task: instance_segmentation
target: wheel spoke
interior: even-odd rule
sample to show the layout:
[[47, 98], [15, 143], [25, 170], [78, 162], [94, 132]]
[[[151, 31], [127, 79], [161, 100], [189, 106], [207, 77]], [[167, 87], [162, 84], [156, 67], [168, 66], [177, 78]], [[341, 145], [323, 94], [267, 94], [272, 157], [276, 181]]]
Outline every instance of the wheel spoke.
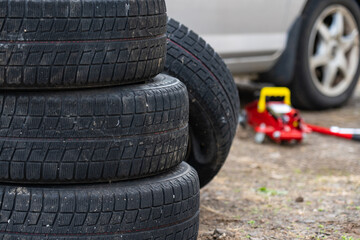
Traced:
[[332, 62], [328, 63], [324, 69], [323, 86], [327, 89], [331, 89], [331, 87], [335, 81], [338, 69], [336, 65]]
[[313, 56], [310, 60], [310, 64], [311, 68], [315, 69], [315, 68], [319, 67], [324, 66], [327, 64], [330, 59], [326, 54], [320, 54]]
[[310, 58], [310, 67], [314, 69], [320, 66], [324, 66], [325, 65], [330, 61], [330, 57], [328, 53], [328, 47], [326, 43], [322, 41], [323, 42], [320, 42], [317, 48], [315, 55]]
[[339, 53], [337, 57], [337, 67], [342, 73], [344, 78], [346, 78], [348, 73], [348, 62], [346, 58], [345, 53], [341, 52], [343, 53]]
[[358, 30], [354, 30], [352, 33], [346, 36], [341, 37], [340, 42], [341, 40], [341, 45], [344, 51], [347, 52], [356, 44], [359, 34]]
[[319, 24], [318, 29], [319, 32], [324, 41], [326, 42], [330, 41], [331, 37], [331, 34], [329, 29], [323, 22]]
[[344, 32], [344, 17], [342, 13], [338, 11], [338, 12], [335, 13], [333, 17], [333, 21], [330, 27], [330, 31], [332, 36], [336, 37], [340, 37], [343, 36]]

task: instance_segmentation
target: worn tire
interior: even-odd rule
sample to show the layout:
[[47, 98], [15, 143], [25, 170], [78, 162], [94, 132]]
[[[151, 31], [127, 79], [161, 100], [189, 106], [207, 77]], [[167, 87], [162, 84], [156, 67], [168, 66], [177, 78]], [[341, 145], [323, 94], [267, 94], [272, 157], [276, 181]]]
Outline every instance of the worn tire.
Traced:
[[139, 180], [109, 184], [62, 186], [52, 187], [39, 187], [33, 186], [25, 187], [0, 185], [0, 239], [20, 239], [27, 240], [60, 239], [117, 239], [126, 240], [165, 239], [169, 240], [186, 239], [196, 240], [199, 224], [199, 183], [197, 174], [187, 163], [182, 163], [179, 167], [165, 174], [150, 178]]
[[166, 8], [164, 0], [104, 0], [100, 1], [92, 0], [24, 0], [10, 1], [0, 0], [0, 89], [7, 89], [72, 88], [79, 88], [99, 86], [118, 85], [139, 82], [154, 76], [163, 70], [166, 47]]
[[187, 152], [188, 132], [188, 120], [189, 112], [187, 91], [185, 85], [176, 79], [166, 75], [160, 75], [152, 81], [146, 84], [91, 90], [42, 92], [0, 92], [0, 180], [8, 182], [60, 183], [91, 182], [137, 178], [159, 173], [175, 166], [183, 160]]
[[224, 163], [228, 155], [237, 127], [237, 123], [240, 106], [238, 92], [232, 76], [225, 64], [216, 52], [201, 38], [195, 33], [179, 23], [169, 18], [167, 32], [168, 41], [167, 48], [167, 56], [165, 66], [165, 71], [169, 74], [177, 78], [187, 86], [189, 95], [190, 109], [190, 149], [187, 161], [197, 170], [199, 175], [201, 186], [207, 185], [218, 172]]

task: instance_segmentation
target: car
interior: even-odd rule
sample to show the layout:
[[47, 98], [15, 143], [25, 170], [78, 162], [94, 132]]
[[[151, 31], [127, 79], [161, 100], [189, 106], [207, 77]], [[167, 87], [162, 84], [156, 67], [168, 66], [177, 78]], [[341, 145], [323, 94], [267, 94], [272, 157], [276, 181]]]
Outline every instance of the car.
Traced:
[[167, 0], [168, 15], [173, 18], [187, 25], [202, 35], [205, 40], [219, 53], [234, 74], [256, 74], [258, 81], [270, 82], [276, 85], [290, 87], [292, 91], [292, 101], [296, 107], [307, 109], [324, 109], [342, 106], [351, 96], [358, 82], [360, 71], [359, 27], [360, 23], [360, 0], [218, 0]]

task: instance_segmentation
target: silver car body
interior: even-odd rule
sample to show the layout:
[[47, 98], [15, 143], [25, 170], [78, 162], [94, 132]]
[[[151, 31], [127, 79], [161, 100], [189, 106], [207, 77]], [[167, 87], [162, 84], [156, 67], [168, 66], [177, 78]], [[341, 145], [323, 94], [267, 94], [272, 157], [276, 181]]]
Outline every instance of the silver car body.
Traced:
[[263, 72], [269, 70], [277, 61], [286, 47], [287, 42], [290, 30], [295, 21], [301, 14], [307, 0], [167, 0], [167, 7], [169, 16], [183, 23], [201, 35], [224, 59], [230, 69], [235, 73], [254, 73]]

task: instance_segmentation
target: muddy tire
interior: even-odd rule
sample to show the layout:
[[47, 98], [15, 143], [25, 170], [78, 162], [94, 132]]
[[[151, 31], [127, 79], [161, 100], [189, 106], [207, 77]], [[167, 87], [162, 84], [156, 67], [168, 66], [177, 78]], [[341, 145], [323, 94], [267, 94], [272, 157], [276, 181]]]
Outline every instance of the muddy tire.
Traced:
[[190, 149], [187, 161], [191, 165], [197, 170], [199, 175], [201, 186], [207, 185], [218, 172], [224, 163], [228, 155], [237, 127], [237, 123], [240, 106], [238, 92], [232, 76], [225, 64], [215, 51], [201, 38], [195, 33], [179, 23], [169, 18], [167, 32], [168, 42], [167, 46], [168, 50], [165, 66], [165, 71], [169, 74], [177, 78], [187, 86], [188, 90], [190, 106]]
[[171, 168], [180, 163], [187, 153], [189, 108], [187, 91], [185, 85], [176, 79], [166, 75], [159, 75], [152, 81], [146, 84], [89, 90], [68, 91], [26, 92], [12, 92], [0, 93], [0, 181], [7, 182], [60, 183], [95, 182], [113, 180], [124, 180], [153, 175]]
[[0, 35], [1, 39], [0, 52], [0, 89], [79, 88], [101, 86], [117, 85], [140, 82], [155, 76], [163, 70], [166, 47], [166, 9], [164, 0], [106, 0], [102, 1], [88, 0], [73, 1], [69, 0], [20, 0], [16, 1], [0, 1]]
[[82, 185], [47, 187], [38, 187], [34, 186], [24, 187], [0, 185], [0, 210], [1, 214], [0, 221], [0, 239], [20, 239], [27, 240], [60, 239], [120, 239], [124, 240], [151, 239], [196, 239], [199, 225], [199, 182], [197, 174], [188, 164], [183, 163], [178, 167], [165, 174], [150, 178], [139, 180], [109, 184]]

